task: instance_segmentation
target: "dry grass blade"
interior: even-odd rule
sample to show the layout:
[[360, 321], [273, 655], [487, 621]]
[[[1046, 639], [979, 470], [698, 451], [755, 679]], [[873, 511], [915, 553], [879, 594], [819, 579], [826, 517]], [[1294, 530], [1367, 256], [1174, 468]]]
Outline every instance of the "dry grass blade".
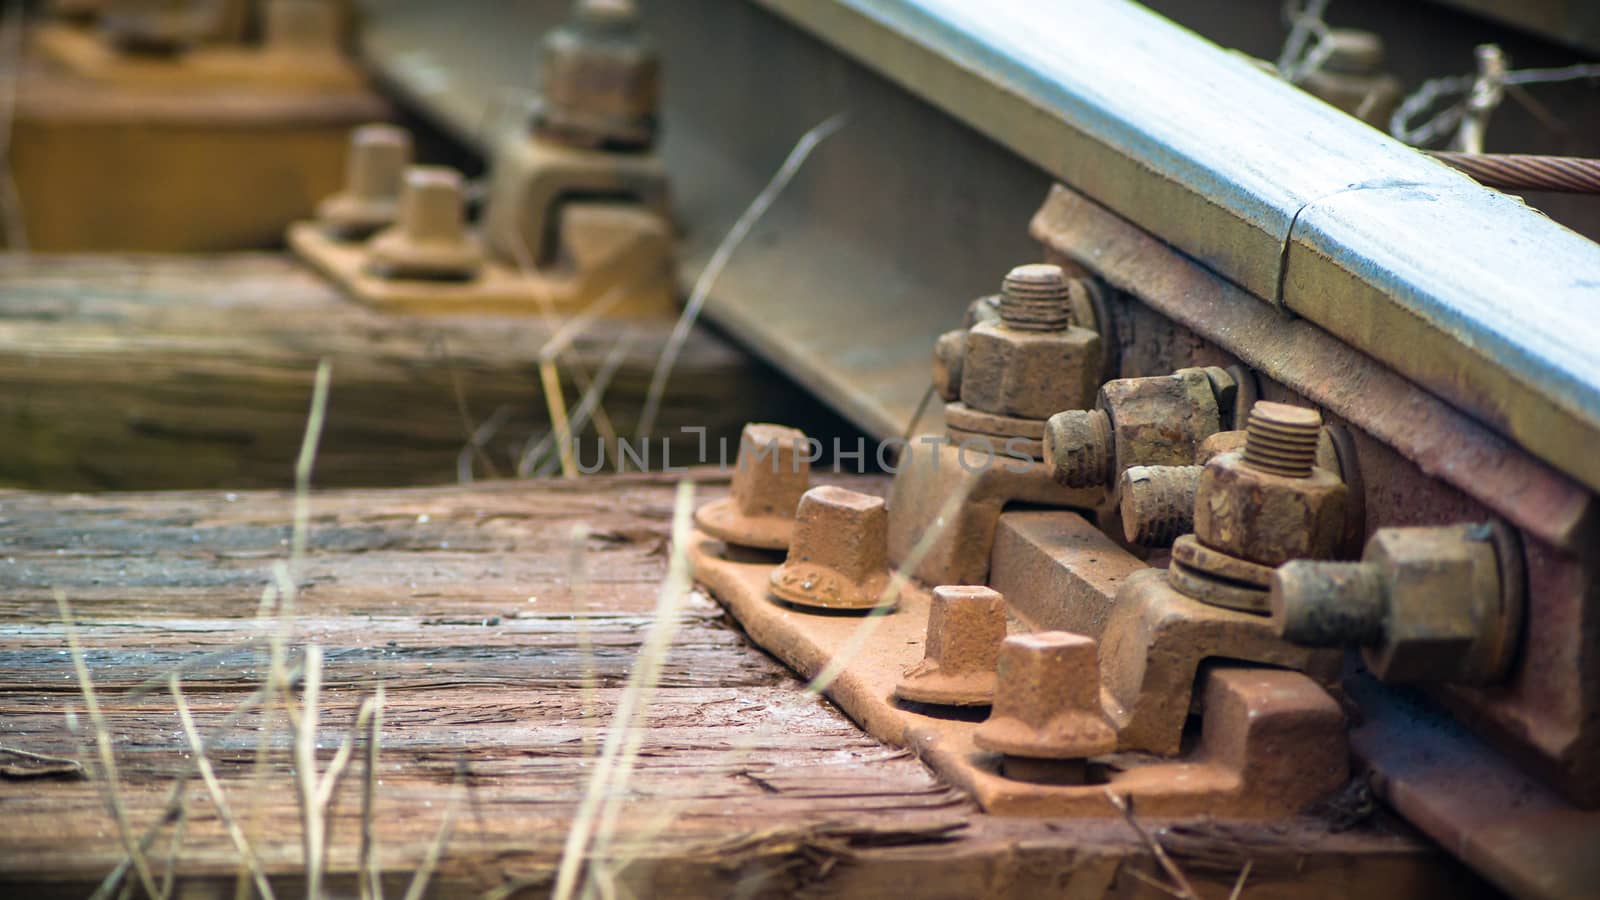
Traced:
[[[580, 675], [581, 719], [584, 724], [583, 737], [583, 753], [586, 757], [593, 752], [594, 736], [590, 726], [594, 720], [597, 686], [594, 664], [594, 651], [588, 622], [589, 616], [585, 613], [578, 616], [576, 636], [582, 667]], [[573, 610], [587, 610], [588, 573], [585, 560], [589, 531], [584, 525], [574, 525], [570, 535], [568, 566], [569, 589], [571, 593]]]
[[180, 808], [178, 816], [173, 828], [173, 834], [169, 842], [167, 855], [165, 860], [161, 886], [161, 900], [171, 897], [175, 883], [177, 867], [177, 859], [184, 840], [188, 819], [186, 806]]
[[[162, 816], [148, 827], [136, 843], [138, 853], [144, 853], [153, 845], [162, 828], [180, 819], [183, 814], [183, 798], [188, 782], [198, 771], [192, 758], [187, 767], [180, 772], [170, 788], [164, 804]], [[224, 732], [236, 725], [243, 716], [273, 695], [271, 685], [264, 685], [246, 697], [226, 715], [218, 725], [218, 732]], [[89, 900], [107, 900], [122, 882], [134, 861], [131, 852], [106, 876]], [[297, 669], [286, 674], [286, 680], [299, 676]]]
[[311, 644], [305, 650], [305, 674], [300, 715], [294, 731], [294, 770], [302, 817], [304, 856], [309, 898], [320, 900], [329, 841], [328, 810], [335, 792], [353, 756], [356, 739], [366, 729], [374, 708], [374, 701], [371, 697], [362, 703], [349, 733], [336, 751], [326, 770], [319, 774], [316, 762], [316, 754], [322, 670], [322, 649]]
[[918, 434], [917, 430], [932, 400], [936, 394], [936, 388], [930, 383], [923, 393], [902, 435], [902, 442], [909, 447], [911, 440]]
[[305, 431], [295, 466], [295, 497], [290, 559], [292, 567], [304, 557], [308, 532], [310, 479], [326, 415], [331, 375], [331, 363], [325, 359], [320, 361], [315, 376], [312, 401]]
[[68, 601], [64, 593], [57, 589], [54, 593], [80, 689], [91, 724], [105, 782], [106, 801], [115, 822], [119, 839], [137, 874], [141, 885], [149, 897], [161, 896], [145, 855], [144, 848], [135, 842], [126, 810], [121, 798], [119, 777], [110, 737], [83, 654]]
[[[260, 796], [265, 784], [267, 765], [276, 720], [273, 698], [280, 696], [277, 692], [278, 671], [283, 664], [282, 642], [275, 635], [269, 642], [269, 663], [267, 683], [263, 687], [268, 697], [263, 710], [263, 721], [259, 728], [250, 779], [249, 804], [246, 815], [248, 834], [258, 834], [261, 809]], [[269, 584], [263, 590], [259, 600], [256, 619], [259, 626], [266, 626], [276, 611], [278, 594], [275, 585]], [[236, 879], [235, 900], [248, 900], [250, 873], [242, 867]]]
[[602, 749], [565, 842], [553, 894], [554, 900], [571, 900], [578, 886], [580, 870], [588, 858], [597, 834], [608, 836], [610, 832], [596, 827], [613, 821], [642, 736], [637, 721], [647, 708], [681, 618], [680, 612], [690, 584], [687, 549], [694, 486], [688, 482], [679, 482], [673, 516], [673, 539], [667, 574], [659, 592], [653, 623], [621, 693]]
[[316, 737], [321, 680], [322, 653], [320, 647], [313, 645], [306, 647], [304, 661], [305, 673], [299, 722], [295, 724], [293, 746], [295, 779], [301, 808], [303, 856], [306, 869], [307, 897], [311, 900], [321, 900], [325, 820], [320, 813], [316, 763]]
[[1249, 876], [1253, 868], [1253, 860], [1247, 860], [1244, 866], [1241, 870], [1233, 888], [1229, 896], [1229, 900], [1239, 900]]
[[265, 900], [274, 900], [275, 896], [262, 870], [258, 859], [234, 816], [225, 796], [222, 786], [215, 774], [176, 674], [169, 675], [169, 687], [186, 736], [194, 755], [194, 760], [224, 828], [248, 870], [257, 890]]
[[1121, 814], [1140, 839], [1155, 857], [1162, 868], [1172, 880], [1176, 888], [1173, 895], [1189, 900], [1199, 900], [1199, 896], [1192, 885], [1182, 871], [1166, 852], [1164, 848], [1137, 822], [1132, 809], [1127, 800], [1107, 787], [1104, 792], [1109, 801]]
[[[592, 416], [596, 417], [596, 426], [606, 440], [614, 441], [615, 436], [601, 420], [603, 409], [600, 404], [613, 378], [624, 360], [636, 337], [635, 332], [630, 329], [621, 334], [603, 361], [600, 369], [583, 390], [579, 403], [571, 417], [571, 430], [574, 435], [582, 431]], [[556, 433], [552, 430], [535, 440], [530, 438], [517, 464], [518, 477], [527, 477], [533, 474], [535, 463], [544, 456], [556, 438]], [[539, 475], [547, 474], [541, 465]]]
[[542, 359], [539, 364], [539, 374], [557, 444], [563, 478], [574, 478], [578, 477], [572, 438], [573, 432], [568, 416], [567, 407], [555, 361]]
[[725, 235], [702, 271], [657, 363], [636, 430], [636, 438], [646, 438], [651, 434], [659, 411], [667, 380], [713, 285], [738, 247], [787, 186], [816, 147], [844, 126], [847, 116], [842, 112], [828, 118], [803, 134], [781, 166]]
[[383, 895], [376, 855], [376, 842], [374, 831], [376, 788], [385, 695], [382, 684], [376, 688], [372, 701], [372, 711], [367, 742], [365, 763], [363, 775], [361, 840], [358, 859], [358, 876], [361, 900], [382, 900]]
[[77, 778], [87, 777], [84, 767], [80, 760], [36, 753], [18, 748], [0, 745], [0, 756], [12, 757], [33, 765], [4, 764], [0, 766], [0, 771], [8, 777], [19, 778], [19, 777], [66, 776]]
[[[441, 334], [435, 340], [450, 379], [454, 401], [467, 439], [467, 444], [462, 453], [467, 459], [466, 470], [469, 476], [465, 479], [458, 477], [458, 481], [470, 482], [470, 459], [475, 458], [483, 465], [489, 477], [498, 478], [499, 474], [491, 459], [483, 449], [483, 444], [487, 439], [485, 431], [493, 432], [487, 421], [484, 426], [475, 426], [464, 387], [446, 338]], [[461, 467], [458, 462], [458, 473]]]
[[[558, 365], [559, 358], [577, 337], [620, 302], [643, 276], [638, 274], [633, 279], [614, 285], [564, 323], [559, 322], [552, 299], [542, 292], [535, 294], [544, 322], [555, 331], [540, 350], [539, 367], [548, 415], [564, 448], [570, 446], [572, 430], [566, 425], [568, 417]], [[537, 277], [537, 272], [530, 249], [519, 241], [513, 248], [519, 269], [525, 277]], [[562, 460], [564, 477], [574, 477], [578, 474], [569, 454], [563, 451]], [[643, 236], [636, 236], [621, 252], [627, 254], [643, 243]], [[575, 379], [585, 391], [582, 368], [574, 366]], [[601, 411], [596, 418], [609, 428], [609, 422]]]

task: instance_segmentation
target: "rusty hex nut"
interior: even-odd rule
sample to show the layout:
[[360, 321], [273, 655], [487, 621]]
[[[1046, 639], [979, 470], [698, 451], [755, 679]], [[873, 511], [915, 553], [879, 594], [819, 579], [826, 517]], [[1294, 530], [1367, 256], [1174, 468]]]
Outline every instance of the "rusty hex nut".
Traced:
[[960, 397], [962, 372], [966, 346], [967, 329], [957, 329], [943, 334], [937, 339], [933, 355], [932, 383], [939, 397], [947, 402], [955, 401]]
[[960, 401], [977, 410], [1001, 415], [1042, 420], [1059, 411], [1088, 407], [1093, 401], [1101, 365], [1101, 338], [1094, 332], [1073, 325], [1059, 331], [1034, 331], [1014, 328], [1002, 322], [977, 323], [968, 333], [960, 385]]
[[1314, 645], [1359, 644], [1372, 674], [1387, 682], [1447, 682], [1487, 684], [1504, 678], [1514, 657], [1524, 608], [1521, 551], [1509, 529], [1483, 525], [1379, 529], [1368, 541], [1360, 563], [1294, 561], [1279, 567], [1272, 577], [1270, 603], [1280, 635], [1293, 642]]
[[1057, 631], [1008, 636], [1002, 643], [998, 660], [998, 680], [992, 714], [973, 736], [979, 747], [1012, 756], [1034, 759], [1075, 760], [1111, 752], [1116, 747], [1116, 735], [1103, 714], [1100, 702], [1100, 681], [1096, 641], [1086, 636]]
[[1196, 538], [1206, 547], [1251, 563], [1272, 567], [1295, 558], [1329, 559], [1339, 550], [1348, 522], [1349, 490], [1338, 476], [1315, 465], [1322, 431], [1320, 414], [1312, 409], [1261, 400], [1251, 407], [1243, 451], [1220, 454], [1207, 462], [1197, 492], [1194, 522]]
[[772, 572], [769, 589], [780, 599], [798, 606], [832, 609], [870, 609], [880, 605], [889, 576], [887, 553], [887, 514], [883, 499], [834, 486], [819, 486], [804, 493], [797, 507], [794, 532], [786, 561]]
[[924, 659], [906, 670], [895, 691], [901, 700], [931, 704], [958, 706], [986, 705], [992, 702], [995, 689], [998, 654], [1007, 629], [1004, 597], [987, 586], [939, 586], [932, 591]]
[[637, 12], [631, 0], [580, 0], [571, 21], [549, 32], [542, 42], [540, 57], [540, 95], [533, 121], [535, 132], [557, 142], [587, 148], [622, 150], [645, 150], [655, 142], [660, 91], [661, 65], [658, 51], [639, 26]]
[[1348, 489], [1338, 477], [1320, 468], [1313, 468], [1309, 476], [1297, 478], [1264, 471], [1245, 462], [1245, 452], [1232, 452], [1213, 458], [1204, 468], [1197, 488], [1193, 531], [1204, 546], [1262, 565], [1276, 566], [1295, 558], [1325, 559], [1335, 555], [1345, 529]]
[[704, 505], [696, 510], [695, 522], [702, 531], [731, 545], [783, 551], [789, 547], [794, 525], [796, 508], [809, 485], [811, 440], [802, 431], [775, 424], [749, 423], [743, 428], [729, 496]]

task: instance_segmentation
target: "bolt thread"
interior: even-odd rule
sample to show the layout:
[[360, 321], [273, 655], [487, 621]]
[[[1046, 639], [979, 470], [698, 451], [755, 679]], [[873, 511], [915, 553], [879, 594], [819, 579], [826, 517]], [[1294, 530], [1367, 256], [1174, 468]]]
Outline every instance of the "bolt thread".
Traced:
[[1103, 409], [1088, 410], [1068, 410], [1050, 417], [1046, 424], [1043, 441], [1046, 460], [1056, 481], [1071, 488], [1087, 488], [1105, 486], [1109, 481], [1115, 465], [1115, 447], [1110, 418]]
[[1204, 470], [1203, 466], [1135, 466], [1123, 473], [1120, 489], [1120, 508], [1125, 536], [1130, 543], [1151, 547], [1168, 547], [1180, 536], [1193, 530], [1194, 508], [1200, 477]]
[[1315, 410], [1278, 403], [1263, 401], [1253, 405], [1247, 422], [1244, 455], [1245, 463], [1263, 472], [1294, 478], [1310, 477], [1315, 461], [1321, 426], [1321, 415]]
[[1281, 636], [1291, 642], [1314, 646], [1334, 646], [1348, 643], [1371, 644], [1381, 640], [1386, 612], [1386, 591], [1383, 573], [1376, 564], [1295, 560], [1278, 567], [1271, 579], [1269, 602]]
[[1022, 330], [1053, 331], [1065, 329], [1073, 324], [1068, 282], [1062, 269], [1054, 264], [1030, 264], [1016, 267], [1009, 272], [1003, 282], [999, 311], [1002, 322], [1010, 327]]

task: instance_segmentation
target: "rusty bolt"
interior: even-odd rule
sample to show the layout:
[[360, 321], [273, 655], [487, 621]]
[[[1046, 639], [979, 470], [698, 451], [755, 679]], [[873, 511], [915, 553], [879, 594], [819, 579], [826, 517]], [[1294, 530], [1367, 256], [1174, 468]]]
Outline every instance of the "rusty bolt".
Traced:
[[382, 277], [440, 280], [468, 280], [476, 275], [482, 262], [482, 251], [475, 237], [467, 232], [464, 220], [463, 186], [460, 174], [451, 168], [416, 166], [407, 170], [399, 221], [373, 238], [369, 245], [369, 267]]
[[1013, 329], [1032, 331], [1061, 331], [1073, 325], [1069, 285], [1062, 268], [1051, 264], [1029, 264], [1013, 268], [1004, 279], [998, 307], [1000, 320]]
[[1281, 635], [1292, 642], [1313, 645], [1361, 644], [1368, 667], [1383, 681], [1491, 683], [1504, 677], [1514, 656], [1523, 607], [1520, 549], [1509, 529], [1485, 525], [1378, 529], [1367, 543], [1361, 563], [1293, 561], [1278, 567], [1271, 580], [1270, 604]]
[[1206, 464], [1197, 490], [1194, 523], [1197, 540], [1209, 548], [1264, 566], [1276, 566], [1295, 558], [1329, 558], [1337, 551], [1345, 528], [1348, 490], [1338, 476], [1314, 465], [1320, 434], [1320, 416], [1313, 410], [1265, 401], [1256, 403], [1250, 412], [1244, 451], [1218, 455]]
[[639, 26], [638, 13], [632, 0], [579, 0], [571, 21], [545, 35], [540, 56], [540, 97], [533, 121], [534, 132], [549, 140], [582, 148], [635, 151], [648, 149], [655, 141], [660, 85], [660, 57]]
[[1290, 478], [1308, 478], [1312, 473], [1321, 432], [1321, 417], [1315, 410], [1270, 402], [1260, 402], [1252, 409], [1247, 425], [1243, 457], [1245, 462], [1257, 470]]
[[1126, 538], [1131, 543], [1149, 547], [1169, 547], [1179, 536], [1192, 531], [1195, 500], [1203, 466], [1134, 466], [1122, 473], [1119, 489], [1121, 517]]
[[933, 589], [923, 660], [906, 670], [896, 689], [896, 695], [903, 700], [940, 705], [965, 706], [991, 704], [994, 695], [999, 650], [1007, 631], [1004, 597], [986, 586], [940, 586]]
[[998, 321], [976, 323], [966, 336], [959, 397], [968, 407], [985, 413], [1041, 420], [1060, 410], [1086, 407], [1092, 399], [1102, 362], [1101, 340], [1095, 332], [1073, 325], [1069, 287], [1060, 267], [1051, 265], [1031, 265], [1014, 268], [1004, 282]]
[[695, 512], [696, 524], [706, 533], [731, 545], [784, 551], [790, 544], [797, 506], [808, 487], [811, 455], [807, 450], [811, 443], [803, 431], [775, 424], [751, 423], [744, 425], [729, 496], [704, 505]]
[[1115, 464], [1115, 443], [1109, 415], [1102, 409], [1059, 411], [1047, 420], [1043, 440], [1045, 459], [1056, 481], [1069, 487], [1081, 488], [1105, 485], [1111, 477]]
[[834, 486], [819, 486], [804, 493], [797, 507], [794, 531], [786, 561], [774, 570], [770, 578], [771, 591], [780, 599], [799, 606], [832, 609], [870, 609], [881, 604], [888, 580], [886, 508], [883, 499]]
[[1060, 783], [1083, 783], [1086, 758], [1111, 752], [1116, 747], [1116, 736], [1101, 710], [1099, 688], [1100, 682], [1096, 640], [1085, 636], [1059, 631], [1009, 636], [1001, 645], [998, 660], [998, 679], [992, 714], [973, 735], [978, 746], [1004, 754], [1004, 772], [1011, 777]]
[[317, 217], [327, 230], [342, 239], [360, 239], [392, 224], [396, 219], [406, 171], [412, 159], [412, 140], [409, 131], [400, 127], [384, 124], [368, 124], [352, 131], [347, 157], [345, 183], [342, 190], [324, 200], [318, 207]]
[[933, 370], [933, 385], [940, 398], [948, 402], [957, 400], [960, 396], [963, 359], [965, 354], [967, 331], [963, 329], [949, 331], [940, 336], [935, 344]]
[[1187, 368], [1166, 376], [1118, 379], [1106, 382], [1099, 391], [1095, 410], [1067, 410], [1051, 416], [1045, 431], [1045, 454], [1054, 478], [1069, 488], [1114, 487], [1120, 473], [1134, 466], [1179, 466], [1191, 464], [1202, 441], [1219, 430], [1230, 415], [1235, 382], [1224, 370], [1216, 368]]

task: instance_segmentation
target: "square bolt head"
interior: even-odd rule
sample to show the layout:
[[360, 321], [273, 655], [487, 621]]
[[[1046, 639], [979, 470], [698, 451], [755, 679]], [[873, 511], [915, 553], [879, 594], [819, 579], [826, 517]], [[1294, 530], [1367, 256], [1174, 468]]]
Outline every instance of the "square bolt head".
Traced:
[[1348, 489], [1338, 477], [1320, 468], [1312, 468], [1310, 478], [1294, 478], [1265, 472], [1244, 462], [1242, 452], [1231, 452], [1213, 458], [1206, 466], [1197, 491], [1194, 524], [1196, 537], [1207, 547], [1265, 566], [1275, 567], [1293, 559], [1330, 559], [1336, 553], [1344, 532]]
[[864, 609], [878, 605], [889, 576], [886, 548], [887, 516], [883, 499], [827, 484], [807, 491], [800, 501], [786, 561], [770, 574], [771, 591], [786, 602], [802, 606], [841, 609]]
[[942, 670], [948, 673], [974, 671], [995, 672], [1000, 646], [1006, 635], [1007, 628], [1004, 598], [999, 592], [985, 586], [949, 586], [934, 587], [925, 644], [926, 657], [937, 662]]
[[742, 430], [735, 471], [731, 484], [731, 495], [740, 513], [749, 517], [774, 516], [791, 518], [802, 496], [808, 488], [810, 471], [809, 438], [800, 430], [779, 425], [763, 423], [749, 423]]
[[1102, 365], [1102, 341], [1097, 333], [1074, 326], [1058, 331], [1021, 331], [997, 322], [980, 322], [968, 332], [960, 385], [961, 400], [972, 408], [995, 414], [1042, 420], [1062, 410], [1088, 408], [1093, 404]]

